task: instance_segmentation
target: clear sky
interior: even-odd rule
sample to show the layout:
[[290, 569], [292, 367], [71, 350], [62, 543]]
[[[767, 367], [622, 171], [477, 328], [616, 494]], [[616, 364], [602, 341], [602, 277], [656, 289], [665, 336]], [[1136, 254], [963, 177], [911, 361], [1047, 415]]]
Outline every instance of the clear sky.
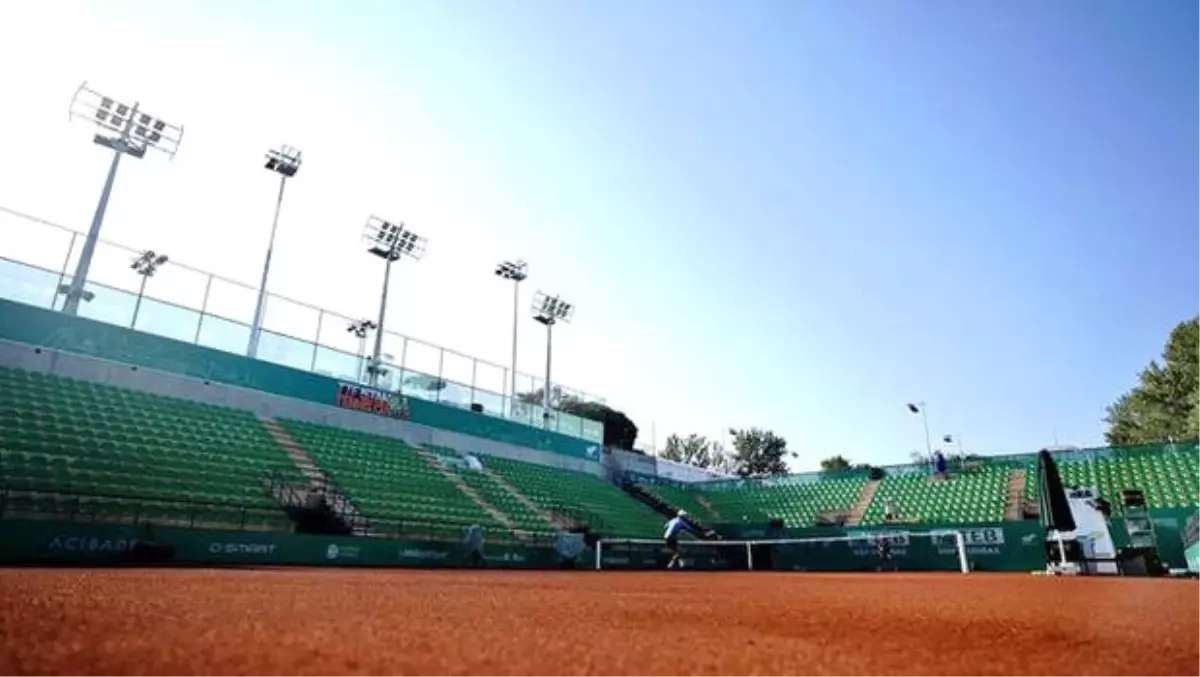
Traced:
[[[374, 315], [381, 270], [360, 248], [359, 231], [369, 213], [404, 221], [430, 240], [427, 258], [395, 272], [390, 328], [504, 365], [508, 362], [512, 291], [490, 274], [495, 261], [520, 257], [531, 262], [525, 296], [541, 287], [578, 304], [576, 322], [555, 334], [555, 380], [603, 396], [641, 424], [643, 446], [672, 432], [718, 435], [729, 426], [764, 426], [787, 437], [803, 470], [833, 452], [876, 463], [899, 462], [925, 444], [919, 421], [903, 404], [925, 399], [934, 437], [955, 432], [980, 453], [1029, 452], [1049, 443], [1099, 444], [1104, 409], [1160, 350], [1170, 328], [1199, 309], [1197, 3], [1184, 1], [840, 2], [830, 0], [761, 2], [237, 1], [70, 3], [0, 2], [0, 120], [6, 136], [0, 172], [0, 204], [79, 229], [87, 227], [109, 161], [82, 123], [67, 125], [67, 102], [81, 80], [187, 128], [179, 156], [124, 164], [103, 236], [254, 284], [259, 274], [273, 206], [276, 179], [261, 168], [262, 152], [283, 142], [302, 147], [306, 161], [285, 202], [270, 288], [349, 315]], [[522, 318], [521, 370], [538, 375], [545, 356], [541, 327]], [[0, 216], [0, 249], [41, 252], [30, 227]], [[131, 286], [126, 261], [117, 256], [96, 273]], [[186, 286], [177, 270], [153, 284]]]

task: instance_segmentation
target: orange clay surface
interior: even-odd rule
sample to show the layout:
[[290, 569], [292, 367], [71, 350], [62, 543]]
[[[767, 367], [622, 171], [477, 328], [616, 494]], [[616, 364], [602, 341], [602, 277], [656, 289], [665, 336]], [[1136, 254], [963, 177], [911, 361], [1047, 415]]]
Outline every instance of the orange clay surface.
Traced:
[[1052, 578], [1017, 575], [702, 573], [488, 572], [377, 570], [4, 570], [0, 570], [0, 674], [583, 674], [1198, 674], [1198, 587], [1194, 581]]

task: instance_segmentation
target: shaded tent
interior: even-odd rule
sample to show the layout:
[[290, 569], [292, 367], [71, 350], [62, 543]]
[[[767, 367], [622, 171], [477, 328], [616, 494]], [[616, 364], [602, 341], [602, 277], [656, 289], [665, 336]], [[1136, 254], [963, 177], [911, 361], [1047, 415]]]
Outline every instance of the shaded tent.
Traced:
[[1072, 532], [1076, 530], [1076, 525], [1057, 465], [1048, 449], [1043, 449], [1038, 454], [1038, 491], [1039, 519], [1047, 534], [1053, 529], [1062, 532]]

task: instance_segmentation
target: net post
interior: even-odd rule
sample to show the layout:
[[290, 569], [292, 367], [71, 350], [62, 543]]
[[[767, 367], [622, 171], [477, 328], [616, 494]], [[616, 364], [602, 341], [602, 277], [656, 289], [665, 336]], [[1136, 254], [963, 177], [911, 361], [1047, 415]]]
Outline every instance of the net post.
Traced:
[[601, 570], [602, 555], [601, 553], [603, 540], [597, 539], [595, 543], [595, 561], [594, 566], [597, 571]]
[[747, 569], [751, 571], [755, 570], [754, 569], [753, 560], [753, 553], [751, 543], [748, 539], [745, 543], [745, 547], [747, 560]]
[[969, 564], [965, 544], [965, 538], [962, 531], [956, 531], [955, 536], [956, 548], [960, 566], [961, 573], [969, 573]]

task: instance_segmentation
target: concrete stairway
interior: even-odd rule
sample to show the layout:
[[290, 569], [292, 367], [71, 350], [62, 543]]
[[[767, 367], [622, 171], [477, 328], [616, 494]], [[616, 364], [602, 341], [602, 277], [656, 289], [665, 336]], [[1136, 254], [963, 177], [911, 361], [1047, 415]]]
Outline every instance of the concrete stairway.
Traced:
[[846, 523], [849, 526], [856, 526], [860, 524], [864, 515], [869, 507], [880, 484], [880, 480], [868, 480], [863, 486], [857, 501], [850, 511]]
[[1023, 519], [1022, 503], [1027, 471], [1025, 467], [1010, 469], [1007, 479], [1006, 498], [1004, 519], [1014, 521]]
[[724, 519], [720, 513], [711, 503], [707, 497], [697, 494], [695, 497], [697, 502], [707, 510], [712, 516], [715, 523], [723, 523]]
[[483, 473], [489, 477], [529, 510], [545, 521], [548, 525], [555, 526], [555, 521], [552, 515], [544, 510], [514, 486], [501, 476], [489, 469], [485, 467]]
[[364, 526], [368, 521], [335, 483], [329, 475], [318, 467], [308, 451], [301, 446], [275, 419], [260, 415], [258, 419], [280, 448], [287, 453], [293, 464], [309, 482], [308, 493], [323, 495], [329, 506], [334, 512], [345, 517], [348, 523], [355, 525], [351, 531], [356, 535], [373, 535], [369, 528]]
[[429, 451], [421, 447], [413, 447], [417, 454], [432, 468], [436, 470], [454, 484], [456, 488], [468, 497], [519, 540], [526, 541], [530, 539], [530, 534], [520, 528], [504, 513], [498, 509], [477, 492], [461, 478], [459, 474], [448, 469]]

